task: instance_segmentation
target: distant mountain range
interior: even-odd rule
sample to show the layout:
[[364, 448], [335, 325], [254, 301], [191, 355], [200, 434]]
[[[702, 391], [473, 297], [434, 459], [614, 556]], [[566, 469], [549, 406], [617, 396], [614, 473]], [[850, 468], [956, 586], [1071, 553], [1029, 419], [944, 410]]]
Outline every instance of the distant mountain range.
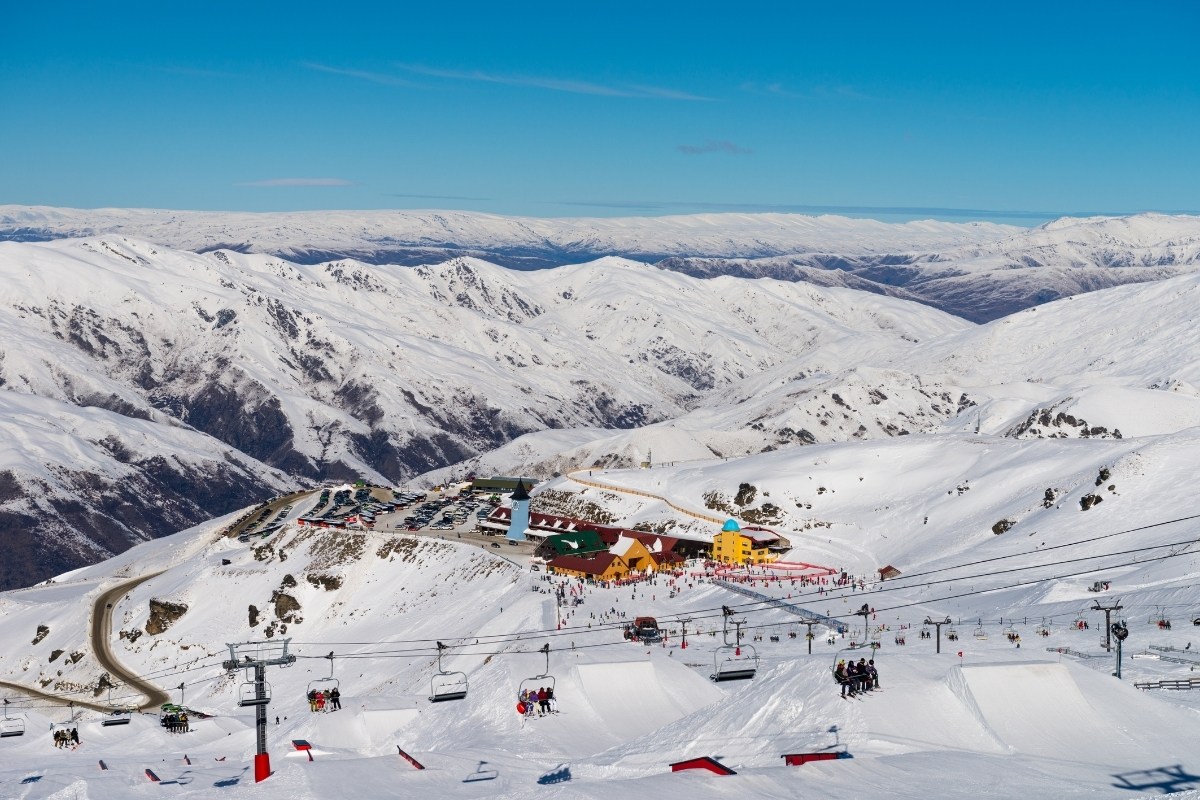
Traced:
[[841, 217], [788, 214], [710, 214], [656, 217], [536, 219], [463, 212], [372, 211], [263, 213], [205, 212], [129, 209], [84, 210], [0, 205], [0, 241], [35, 241], [113, 234], [148, 240], [167, 247], [202, 252], [218, 249], [275, 255], [302, 265], [347, 258], [371, 264], [422, 265], [467, 255], [516, 269], [538, 269], [618, 256], [697, 276], [765, 277], [858, 289], [915, 300], [978, 323], [1052, 300], [1121, 284], [1158, 280], [1193, 270], [1200, 259], [1200, 217], [1145, 214], [1127, 217], [1064, 218], [1032, 229], [983, 222], [951, 223], [930, 220], [897, 224]]
[[[808, 444], [956, 431], [1017, 438], [1154, 435], [1199, 424], [1194, 299], [1200, 276], [1189, 275], [1200, 250], [1200, 221], [1184, 217], [1066, 220], [1029, 231], [988, 224], [907, 223], [763, 215], [716, 215], [648, 220], [519, 220], [468, 214], [225, 215], [173, 212], [21, 209], [0, 208], [3, 236], [49, 241], [0, 243], [0, 426], [14, 446], [0, 453], [0, 532], [10, 555], [0, 569], [0, 587], [27, 583], [301, 484], [360, 476], [394, 484], [455, 463], [559, 471], [585, 463], [630, 464], [652, 447], [658, 460], [742, 455]], [[525, 273], [447, 251], [527, 246], [548, 264], [550, 250], [594, 253], [622, 247], [667, 256], [658, 266], [618, 257]], [[1067, 299], [980, 325], [938, 310], [922, 291], [952, 302], [1028, 305], [1031, 291], [1074, 294], [1092, 273], [1097, 284], [1156, 281]], [[376, 246], [388, 230], [398, 248], [426, 243], [431, 263], [410, 267], [372, 265], [348, 258], [303, 265], [272, 253]], [[850, 262], [899, 258], [906, 249], [908, 283], [887, 286], [882, 267], [849, 269]], [[830, 260], [787, 274], [788, 247]], [[788, 280], [745, 278], [772, 263]], [[212, 249], [224, 239], [254, 253]]]

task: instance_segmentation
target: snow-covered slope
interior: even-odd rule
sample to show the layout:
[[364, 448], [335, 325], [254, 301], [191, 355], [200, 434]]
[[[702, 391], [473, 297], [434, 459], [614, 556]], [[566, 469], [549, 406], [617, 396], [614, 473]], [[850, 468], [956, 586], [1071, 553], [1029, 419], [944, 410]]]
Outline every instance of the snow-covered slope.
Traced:
[[659, 267], [698, 276], [766, 277], [863, 290], [922, 302], [979, 323], [1048, 301], [1126, 283], [1155, 281], [1194, 270], [1200, 258], [1200, 217], [1149, 213], [1125, 217], [1063, 218], [1031, 230], [988, 223], [948, 223], [929, 220], [897, 224], [832, 216], [785, 214], [710, 214], [658, 217], [533, 219], [451, 211], [382, 211], [270, 213], [195, 212], [135, 209], [84, 210], [0, 205], [0, 240], [29, 241], [114, 234], [153, 241], [163, 246], [204, 252], [221, 248], [274, 255], [307, 264], [346, 258], [377, 264], [429, 264], [464, 254], [507, 266], [527, 269], [568, 264], [608, 255], [659, 263]]
[[[1195, 431], [1142, 440], [1018, 440], [988, 436], [914, 437], [813, 447], [654, 469], [598, 471], [594, 479], [688, 503], [739, 491], [739, 515], [775, 502], [794, 547], [789, 559], [846, 568], [868, 580], [863, 589], [759, 579], [750, 591], [844, 619], [858, 630], [829, 644], [821, 625], [810, 656], [798, 617], [711, 583], [695, 565], [684, 580], [609, 587], [560, 584], [528, 569], [523, 559], [453, 539], [287, 527], [249, 546], [218, 535], [226, 519], [159, 540], [39, 586], [0, 594], [0, 678], [69, 698], [106, 703], [105, 680], [89, 645], [86, 608], [117, 581], [159, 572], [115, 604], [110, 643], [120, 661], [164, 687], [213, 717], [192, 719], [192, 733], [170, 735], [148, 714], [121, 728], [103, 728], [98, 712], [79, 712], [80, 749], [55, 751], [45, 731], [68, 710], [10, 692], [10, 714], [26, 723], [26, 736], [0, 740], [0, 789], [15, 797], [83, 796], [104, 800], [170, 792], [182, 797], [209, 797], [218, 788], [268, 798], [321, 798], [346, 790], [372, 800], [402, 790], [426, 797], [641, 796], [668, 797], [790, 796], [948, 798], [993, 787], [998, 797], [1128, 797], [1131, 791], [1189, 787], [1200, 766], [1188, 745], [1200, 732], [1190, 692], [1138, 692], [1128, 681], [1188, 677], [1187, 664], [1129, 657], [1178, 649], [1185, 661], [1200, 562], [1173, 543], [1190, 538], [1190, 521], [1121, 533], [1194, 510], [1183, 476], [1190, 473]], [[252, 787], [248, 770], [255, 744], [252, 709], [237, 706], [243, 675], [224, 672], [225, 643], [289, 637], [297, 666], [267, 670], [272, 691], [267, 738], [275, 775]], [[852, 611], [869, 604], [883, 689], [861, 698], [841, 699], [828, 671], [850, 641], [870, 638]], [[752, 681], [714, 684], [706, 676], [727, 656], [716, 633], [726, 604], [745, 616], [760, 668]], [[1076, 619], [1103, 620], [1085, 609], [1096, 599], [1120, 601], [1129, 624], [1122, 683], [1096, 632], [1071, 629]], [[449, 646], [442, 666], [465, 674], [471, 690], [462, 702], [429, 703], [436, 668], [435, 641]], [[554, 683], [559, 714], [526, 720], [514, 712], [517, 689], [526, 682]], [[670, 632], [665, 646], [642, 647], [623, 641], [618, 613], [655, 615]], [[303, 695], [332, 669], [342, 691], [342, 712], [312, 714]], [[940, 644], [916, 636], [925, 616], [952, 618], [961, 638]], [[644, 498], [605, 492], [626, 521], [656, 519]], [[669, 763], [713, 756], [738, 774], [669, 773]], [[850, 757], [786, 768], [780, 755], [842, 751]], [[903, 576], [877, 584], [867, 572], [887, 559]], [[1015, 524], [999, 535], [984, 526], [1002, 513]], [[1077, 501], [1089, 490], [1105, 497], [1085, 512]], [[311, 742], [314, 761], [291, 749], [296, 738]], [[398, 746], [427, 766], [418, 772], [397, 756]], [[1085, 587], [1100, 579], [1112, 582], [1108, 594], [1089, 593]], [[313, 495], [295, 503], [291, 519], [310, 510]], [[680, 648], [680, 619], [689, 618], [688, 649]], [[1077, 663], [1044, 645], [1088, 655]], [[1060, 492], [1048, 507], [1042, 500], [1046, 484]], [[138, 702], [118, 685], [113, 702]], [[1102, 465], [1113, 488], [1093, 484]], [[1174, 617], [1175, 631], [1146, 622]], [[146, 782], [148, 767], [168, 785]], [[1019, 632], [1024, 649], [1005, 637]]]
[[[54, 442], [33, 442], [24, 450], [20, 476], [0, 503], [28, 521], [33, 506], [76, 504], [72, 523], [85, 538], [112, 540], [161, 533], [256, 498], [283, 480], [359, 477], [391, 482], [492, 449], [527, 431], [584, 427], [628, 428], [677, 416], [708, 395], [809, 352], [885, 352], [966, 327], [965, 323], [925, 307], [840, 289], [726, 278], [705, 282], [618, 259], [522, 274], [469, 258], [421, 268], [379, 268], [343, 261], [305, 268], [269, 256], [175, 251], [119, 236], [34, 244], [0, 243], [0, 384], [6, 392], [44, 400], [47, 415], [77, 406], [165, 430], [160, 436], [185, 461], [233, 451], [262, 478], [248, 482], [212, 472], [212, 491], [190, 517], [149, 511], [176, 501], [145, 492], [143, 505], [118, 522], [90, 483], [111, 484], [130, 470], [111, 468], [102, 443], [111, 432], [86, 437], [82, 447], [100, 450], [68, 468], [52, 498], [33, 477], [63, 461]], [[42, 430], [9, 413], [0, 419], [16, 439], [37, 438]], [[86, 562], [55, 558], [42, 562], [34, 578]], [[183, 432], [204, 444], [178, 445]], [[94, 552], [113, 553], [111, 543]]]
[[882, 256], [836, 250], [750, 259], [688, 257], [666, 260], [661, 266], [700, 276], [725, 274], [807, 281], [823, 285], [838, 285], [917, 300], [977, 322], [990, 321], [1045, 302], [1130, 283], [1152, 282], [1195, 271], [1200, 263], [1200, 217], [1142, 214], [1128, 217], [1064, 218], [1030, 230], [1020, 230], [984, 243], [970, 242], [955, 246]]

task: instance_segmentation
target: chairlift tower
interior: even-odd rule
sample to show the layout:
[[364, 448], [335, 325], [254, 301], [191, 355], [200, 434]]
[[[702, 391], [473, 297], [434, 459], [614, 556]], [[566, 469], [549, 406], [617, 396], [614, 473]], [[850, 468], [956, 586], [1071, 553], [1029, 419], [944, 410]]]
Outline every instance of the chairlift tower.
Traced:
[[1114, 611], [1118, 611], [1123, 608], [1118, 601], [1113, 604], [1108, 606], [1101, 605], [1099, 601], [1095, 601], [1090, 610], [1103, 612], [1105, 615], [1105, 638], [1103, 646], [1107, 652], [1111, 652], [1111, 636], [1112, 632], [1111, 615]]
[[923, 624], [936, 626], [936, 653], [940, 654], [941, 627], [944, 625], [950, 625], [953, 623], [947, 615], [944, 620], [937, 621], [927, 616]]
[[253, 688], [253, 695], [241, 692], [239, 706], [255, 706], [256, 712], [257, 746], [255, 758], [255, 781], [260, 782], [270, 776], [271, 772], [266, 740], [267, 722], [267, 706], [270, 700], [270, 690], [265, 678], [266, 666], [288, 667], [296, 662], [296, 656], [288, 653], [290, 638], [280, 640], [238, 643], [227, 643], [231, 658], [222, 664], [229, 673], [239, 669], [254, 670], [253, 683], [247, 682], [247, 688]]
[[819, 620], [804, 619], [799, 622], [807, 627], [807, 631], [805, 637], [807, 641], [808, 654], [812, 655], [812, 644], [814, 637], [812, 630], [814, 625], [820, 624]]

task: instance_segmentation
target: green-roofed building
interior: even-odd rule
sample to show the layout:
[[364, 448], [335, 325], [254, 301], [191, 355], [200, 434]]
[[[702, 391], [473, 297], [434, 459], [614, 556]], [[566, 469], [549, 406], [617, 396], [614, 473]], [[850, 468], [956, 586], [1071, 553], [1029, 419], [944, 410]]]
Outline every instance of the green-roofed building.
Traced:
[[567, 533], [560, 533], [547, 536], [537, 547], [535, 555], [548, 561], [560, 556], [569, 555], [574, 555], [578, 556], [607, 551], [608, 547], [601, 539], [599, 534], [593, 530], [580, 530]]

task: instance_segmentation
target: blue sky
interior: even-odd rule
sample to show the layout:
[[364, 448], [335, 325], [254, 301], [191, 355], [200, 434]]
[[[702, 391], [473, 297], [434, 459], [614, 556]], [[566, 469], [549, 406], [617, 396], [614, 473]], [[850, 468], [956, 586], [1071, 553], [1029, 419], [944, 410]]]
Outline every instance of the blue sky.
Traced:
[[882, 218], [1001, 219], [1030, 225], [1064, 212], [1200, 211], [1200, 2], [1150, 3], [781, 3], [427, 4], [23, 3], [4, 9], [0, 49], [0, 203], [242, 210], [446, 208], [541, 216], [629, 215], [760, 210], [845, 213]]

